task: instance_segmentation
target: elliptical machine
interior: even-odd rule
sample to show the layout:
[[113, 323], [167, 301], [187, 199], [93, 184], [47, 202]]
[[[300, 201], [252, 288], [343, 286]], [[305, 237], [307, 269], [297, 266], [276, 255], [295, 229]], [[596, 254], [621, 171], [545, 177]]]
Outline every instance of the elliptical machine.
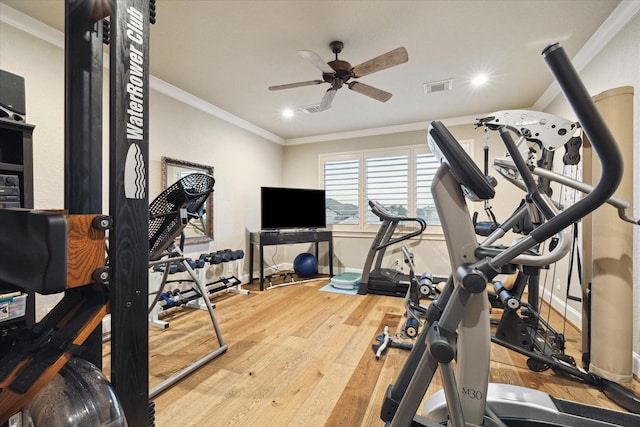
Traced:
[[[621, 179], [622, 160], [614, 140], [562, 48], [555, 44], [542, 51], [546, 61], [573, 109], [601, 161], [602, 173], [599, 182], [587, 196], [559, 214], [550, 200], [538, 191], [527, 166], [519, 154], [507, 128], [499, 129], [500, 135], [525, 183], [528, 192], [527, 199], [531, 214], [542, 215], [545, 221], [524, 238], [505, 249], [490, 255], [478, 245], [464, 197], [481, 200], [493, 197], [494, 191], [489, 182], [444, 126], [434, 121], [428, 131], [429, 141], [443, 161], [433, 182], [432, 190], [446, 237], [453, 272], [440, 299], [431, 304], [427, 316], [429, 320], [412, 351], [395, 385], [389, 388], [381, 416], [391, 426], [440, 426], [447, 423], [453, 427], [474, 426], [623, 426], [640, 425], [640, 416], [613, 411], [554, 398], [544, 393], [522, 387], [501, 384], [489, 385], [490, 324], [486, 285], [508, 264], [539, 265], [541, 257], [548, 264], [566, 255], [566, 245], [559, 251], [555, 248], [546, 255], [532, 256], [525, 252], [559, 233], [564, 233], [571, 224], [591, 212], [610, 199]], [[424, 416], [415, 415], [437, 369], [440, 369], [444, 389], [426, 402]], [[458, 374], [454, 373], [453, 360], [457, 360]]]

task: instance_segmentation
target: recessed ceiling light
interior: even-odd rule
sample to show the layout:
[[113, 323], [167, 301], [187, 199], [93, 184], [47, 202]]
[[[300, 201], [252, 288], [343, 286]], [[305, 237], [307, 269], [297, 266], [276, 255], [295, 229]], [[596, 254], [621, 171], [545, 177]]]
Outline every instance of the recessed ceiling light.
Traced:
[[476, 86], [480, 86], [488, 82], [488, 76], [484, 74], [479, 74], [474, 77], [473, 77], [471, 81], [472, 85]]
[[294, 116], [294, 112], [292, 109], [286, 108], [288, 109], [284, 109], [282, 112], [283, 117], [288, 118], [290, 118]]

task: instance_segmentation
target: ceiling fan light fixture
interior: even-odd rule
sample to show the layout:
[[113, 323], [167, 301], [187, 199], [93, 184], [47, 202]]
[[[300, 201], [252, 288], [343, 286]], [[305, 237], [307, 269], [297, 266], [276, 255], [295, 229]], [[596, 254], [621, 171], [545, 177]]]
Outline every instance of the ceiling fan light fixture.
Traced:
[[330, 87], [326, 92], [319, 104], [299, 108], [298, 110], [310, 113], [325, 111], [330, 109], [337, 90], [344, 86], [356, 92], [381, 102], [387, 102], [393, 94], [363, 83], [352, 80], [390, 68], [408, 61], [408, 55], [405, 47], [400, 47], [364, 62], [354, 67], [348, 62], [337, 58], [345, 45], [339, 41], [333, 41], [329, 46], [335, 55], [335, 59], [327, 63], [315, 52], [308, 50], [299, 50], [298, 54], [322, 72], [322, 80], [314, 80], [270, 86], [269, 90], [274, 91], [328, 83]]

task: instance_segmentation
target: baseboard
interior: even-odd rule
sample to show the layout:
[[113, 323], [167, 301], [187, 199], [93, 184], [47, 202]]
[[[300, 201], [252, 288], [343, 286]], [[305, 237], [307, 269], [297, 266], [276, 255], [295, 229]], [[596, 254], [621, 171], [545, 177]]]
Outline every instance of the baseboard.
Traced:
[[633, 352], [633, 357], [632, 355], [633, 360], [632, 369], [633, 372], [636, 377], [640, 378], [640, 354], [636, 352]]
[[565, 305], [566, 307], [566, 319], [579, 330], [582, 331], [582, 313], [574, 308], [570, 306], [566, 306], [566, 302], [548, 290], [544, 290], [543, 295], [543, 299], [548, 302], [551, 298], [551, 305], [553, 309], [562, 314], [565, 313]]

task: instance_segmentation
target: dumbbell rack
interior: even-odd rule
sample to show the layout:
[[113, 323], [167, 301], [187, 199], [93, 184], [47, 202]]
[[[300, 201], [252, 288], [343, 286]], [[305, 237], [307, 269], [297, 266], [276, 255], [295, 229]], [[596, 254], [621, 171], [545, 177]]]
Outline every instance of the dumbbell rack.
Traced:
[[[242, 274], [244, 254], [243, 250], [224, 250], [203, 254], [196, 260], [181, 256], [172, 258], [170, 263], [166, 262], [151, 264], [150, 275], [150, 289], [156, 289], [149, 292], [150, 297], [149, 325], [163, 329], [169, 328], [169, 323], [159, 318], [161, 312], [179, 306], [186, 306], [206, 310], [207, 306], [202, 296], [200, 289], [206, 289], [208, 296], [224, 291], [246, 295], [250, 292], [242, 288], [242, 284], [238, 277]], [[164, 291], [167, 283], [194, 283], [198, 286], [185, 289], [177, 287], [172, 290]], [[168, 275], [181, 274], [181, 278], [168, 281]], [[158, 285], [154, 285], [161, 276], [161, 281]], [[225, 266], [228, 273], [234, 273], [230, 275], [225, 275]], [[189, 277], [185, 277], [181, 273], [187, 272]], [[214, 277], [213, 281], [207, 280]]]

